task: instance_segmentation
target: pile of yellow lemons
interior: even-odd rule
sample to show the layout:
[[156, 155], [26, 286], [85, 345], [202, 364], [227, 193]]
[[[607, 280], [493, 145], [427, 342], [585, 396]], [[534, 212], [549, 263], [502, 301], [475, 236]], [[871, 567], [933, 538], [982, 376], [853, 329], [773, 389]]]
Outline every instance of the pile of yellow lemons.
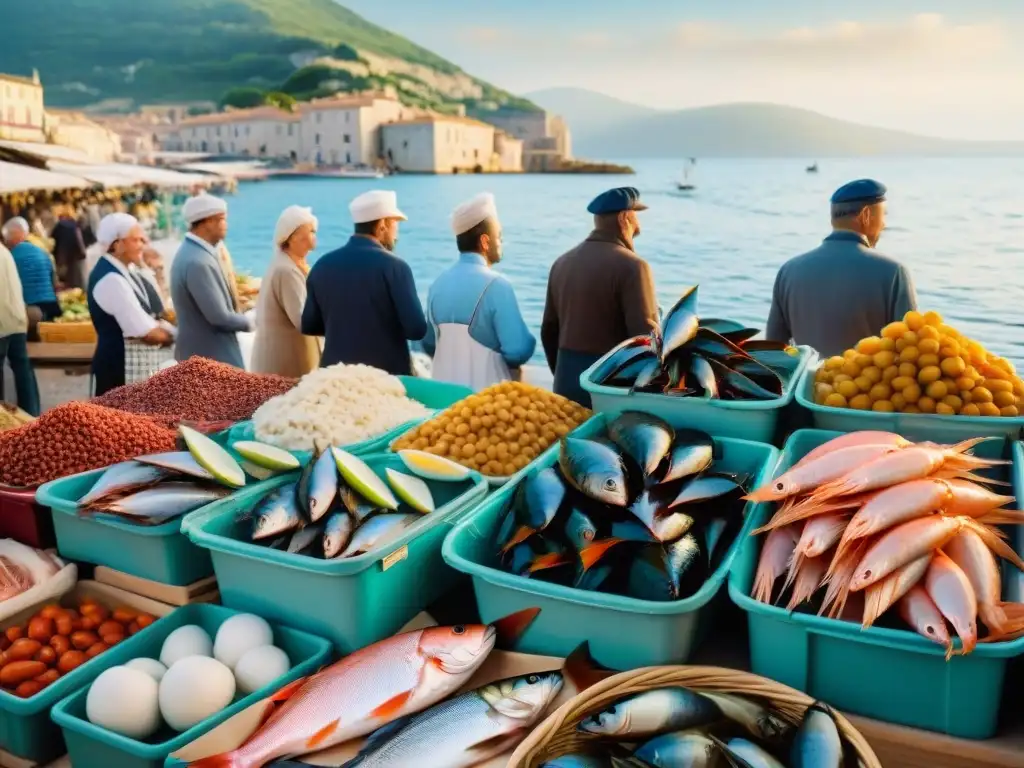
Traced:
[[964, 336], [946, 324], [938, 313], [910, 311], [902, 319], [885, 327], [880, 335], [863, 339], [853, 348], [824, 362], [815, 375], [815, 400], [819, 405], [882, 412], [920, 413], [970, 416], [1017, 417], [1024, 408], [1024, 383], [1008, 360], [987, 352], [981, 344]]

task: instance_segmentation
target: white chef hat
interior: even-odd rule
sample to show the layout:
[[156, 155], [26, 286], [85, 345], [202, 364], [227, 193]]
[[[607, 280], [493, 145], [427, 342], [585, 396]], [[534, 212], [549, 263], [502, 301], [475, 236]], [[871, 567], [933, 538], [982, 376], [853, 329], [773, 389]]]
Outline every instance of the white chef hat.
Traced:
[[139, 226], [138, 220], [130, 214], [122, 212], [114, 212], [101, 219], [96, 232], [97, 241], [104, 253], [109, 252], [110, 247], [114, 242], [127, 236], [134, 227]]
[[451, 218], [452, 229], [457, 236], [462, 234], [488, 219], [498, 220], [498, 215], [494, 195], [486, 192], [480, 194], [456, 207], [453, 212]]
[[227, 203], [219, 198], [205, 193], [201, 193], [186, 200], [183, 209], [183, 215], [186, 221], [190, 225], [210, 217], [227, 212]]
[[366, 223], [386, 219], [392, 219], [408, 220], [405, 215], [397, 206], [397, 195], [394, 191], [384, 190], [373, 190], [362, 194], [353, 199], [349, 206], [352, 219], [355, 224]]
[[312, 208], [295, 205], [285, 208], [276, 223], [274, 234], [274, 244], [280, 246], [300, 227], [310, 223], [315, 230], [318, 225], [318, 219], [312, 214]]

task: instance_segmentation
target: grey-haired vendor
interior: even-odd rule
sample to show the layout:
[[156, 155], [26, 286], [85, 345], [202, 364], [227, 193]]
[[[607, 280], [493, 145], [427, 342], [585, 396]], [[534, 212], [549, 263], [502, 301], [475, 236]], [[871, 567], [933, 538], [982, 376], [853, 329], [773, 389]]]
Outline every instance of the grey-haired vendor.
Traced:
[[916, 293], [909, 271], [897, 261], [878, 252], [875, 247], [886, 225], [886, 187], [878, 181], [863, 178], [840, 187], [831, 198], [832, 233], [815, 249], [791, 260], [781, 267], [776, 277], [766, 335], [771, 340], [811, 346], [823, 357], [835, 356], [856, 345], [859, 340], [877, 334], [886, 325], [903, 317], [905, 313], [917, 307]]
[[658, 324], [658, 307], [650, 265], [634, 251], [634, 240], [642, 232], [637, 214], [648, 207], [641, 202], [639, 191], [631, 186], [606, 191], [594, 199], [586, 209], [594, 216], [594, 230], [582, 243], [557, 259], [550, 270], [545, 307], [541, 329], [541, 338], [548, 363], [554, 375], [554, 391], [587, 407], [591, 405], [590, 395], [579, 385], [580, 374], [616, 345], [628, 338], [648, 334]]

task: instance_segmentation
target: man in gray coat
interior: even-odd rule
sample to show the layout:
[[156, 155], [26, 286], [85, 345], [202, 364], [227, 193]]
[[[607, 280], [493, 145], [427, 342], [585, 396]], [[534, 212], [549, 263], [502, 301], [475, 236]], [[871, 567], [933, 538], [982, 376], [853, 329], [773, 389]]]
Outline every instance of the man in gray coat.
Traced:
[[864, 338], [878, 334], [885, 325], [903, 318], [906, 312], [916, 309], [916, 293], [909, 271], [900, 263], [876, 251], [875, 247], [885, 226], [886, 187], [878, 181], [863, 179], [848, 183], [836, 191], [831, 199], [831, 220], [833, 231], [819, 247], [784, 264], [777, 274], [766, 332], [768, 340], [812, 346], [823, 357], [841, 354]]
[[223, 200], [206, 194], [200, 194], [187, 200], [182, 212], [190, 230], [176, 255], [171, 268], [170, 287], [173, 305], [177, 314], [178, 330], [175, 352], [176, 359], [181, 361], [197, 355], [242, 368], [244, 363], [236, 333], [253, 330], [251, 319], [235, 311], [231, 293], [217, 249], [227, 234], [227, 205]]

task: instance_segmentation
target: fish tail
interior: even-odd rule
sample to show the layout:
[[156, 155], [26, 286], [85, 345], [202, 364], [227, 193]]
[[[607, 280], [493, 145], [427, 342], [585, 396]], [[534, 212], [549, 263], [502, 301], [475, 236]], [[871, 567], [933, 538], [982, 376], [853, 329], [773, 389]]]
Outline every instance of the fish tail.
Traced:
[[532, 623], [542, 610], [538, 607], [531, 607], [509, 615], [491, 623], [497, 633], [500, 646], [506, 648], [515, 643]]
[[962, 454], [970, 450], [979, 444], [993, 438], [989, 437], [974, 437], [949, 446], [947, 447], [947, 451], [953, 453]]
[[566, 556], [562, 553], [549, 553], [537, 557], [527, 568], [527, 572], [531, 573], [556, 567], [567, 562]]
[[795, 549], [789, 559], [787, 576], [782, 588], [783, 592], [793, 585], [806, 558], [802, 553]]
[[869, 629], [874, 623], [891, 605], [891, 590], [887, 588], [890, 582], [886, 579], [865, 589], [865, 603], [862, 621], [862, 629]]
[[624, 540], [612, 537], [605, 539], [596, 541], [581, 550], [579, 554], [582, 566], [582, 571], [585, 572], [594, 565], [612, 548]]
[[979, 522], [991, 525], [998, 525], [1007, 524], [1011, 525], [1018, 524], [1024, 524], [1024, 510], [1015, 510], [997, 509], [984, 514], [979, 518], [977, 518]]
[[826, 507], [810, 498], [805, 501], [777, 511], [769, 523], [753, 532], [754, 534], [758, 534], [814, 517], [828, 511]]
[[984, 524], [969, 518], [962, 518], [966, 526], [978, 534], [989, 548], [998, 556], [1009, 561], [1020, 570], [1024, 572], [1024, 561], [1001, 537], [1001, 533]]
[[942, 468], [931, 476], [937, 479], [958, 479], [965, 480], [984, 485], [991, 485], [1009, 487], [1011, 483], [993, 479], [988, 477], [971, 472], [968, 468], [950, 466], [948, 461]]
[[767, 604], [771, 604], [771, 597], [777, 576], [765, 562], [760, 562], [757, 570], [751, 594], [751, 597], [756, 601]]

